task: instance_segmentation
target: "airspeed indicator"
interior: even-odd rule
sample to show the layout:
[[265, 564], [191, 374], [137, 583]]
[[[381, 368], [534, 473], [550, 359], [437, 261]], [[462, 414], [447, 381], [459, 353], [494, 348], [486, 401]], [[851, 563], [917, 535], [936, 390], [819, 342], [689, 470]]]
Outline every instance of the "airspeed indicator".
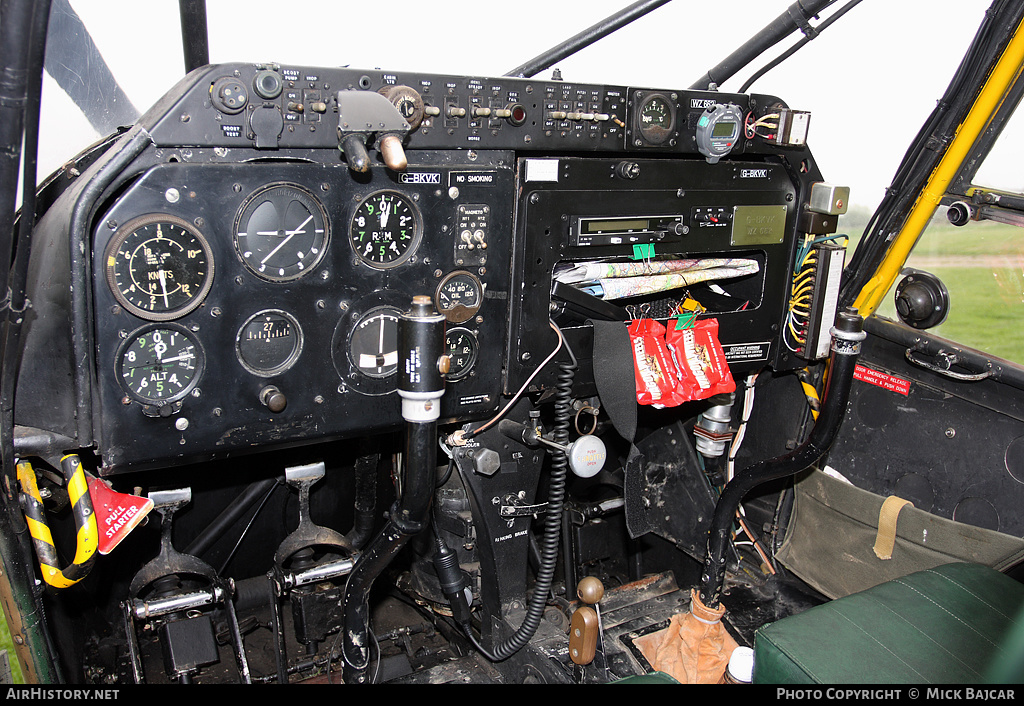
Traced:
[[185, 220], [165, 214], [150, 214], [132, 220], [119, 229], [106, 248], [105, 255], [106, 279], [113, 295], [124, 308], [138, 317], [154, 321], [164, 321], [185, 315], [199, 306], [212, 286], [214, 267], [212, 252], [206, 239], [199, 230]]

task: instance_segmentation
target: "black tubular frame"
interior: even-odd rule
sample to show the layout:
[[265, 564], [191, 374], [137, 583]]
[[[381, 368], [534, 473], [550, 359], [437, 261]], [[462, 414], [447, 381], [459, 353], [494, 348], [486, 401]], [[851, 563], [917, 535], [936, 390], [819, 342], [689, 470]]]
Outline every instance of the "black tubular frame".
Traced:
[[767, 50], [797, 30], [803, 30], [805, 34], [815, 31], [808, 24], [809, 19], [815, 16], [822, 10], [832, 4], [836, 0], [798, 0], [780, 15], [690, 86], [694, 90], [709, 90], [722, 84]]
[[731, 529], [740, 503], [746, 494], [763, 483], [795, 475], [813, 466], [826, 454], [835, 439], [846, 413], [855, 368], [865, 334], [863, 330], [863, 320], [852, 308], [839, 312], [833, 332], [833, 341], [828, 370], [828, 379], [822, 401], [820, 413], [806, 440], [799, 448], [785, 455], [756, 463], [736, 475], [725, 487], [717, 503], [708, 534], [706, 554], [699, 595], [701, 602], [710, 609], [718, 607], [726, 573], [726, 554]]
[[671, 0], [641, 0], [606, 18], [564, 42], [546, 51], [505, 74], [512, 77], [530, 78], [561, 60], [572, 55], [654, 10], [668, 3]]
[[185, 72], [188, 73], [197, 68], [209, 64], [209, 47], [206, 0], [179, 0], [179, 11], [181, 22], [182, 45], [184, 54]]
[[[943, 157], [950, 142], [971, 108], [988, 72], [1002, 54], [1024, 15], [1024, 4], [1016, 0], [994, 0], [986, 14], [972, 42], [945, 92], [911, 144], [882, 200], [864, 230], [862, 239], [850, 258], [844, 272], [840, 293], [840, 306], [851, 305], [884, 259], [892, 239], [902, 229], [929, 177]], [[994, 137], [975, 144], [971, 159], [964, 161], [978, 166], [994, 143]], [[1016, 104], [1008, 101], [1000, 111], [1005, 115], [1012, 111]], [[995, 130], [1001, 129], [1004, 121], [1000, 120]], [[1021, 99], [1018, 93], [1013, 97], [1014, 101]]]

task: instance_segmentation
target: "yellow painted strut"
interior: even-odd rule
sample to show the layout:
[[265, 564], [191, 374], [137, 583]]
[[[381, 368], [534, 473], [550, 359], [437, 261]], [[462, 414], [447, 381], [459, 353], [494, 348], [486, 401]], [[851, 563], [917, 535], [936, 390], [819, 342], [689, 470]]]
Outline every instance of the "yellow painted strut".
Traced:
[[901, 272], [912, 249], [923, 232], [965, 159], [970, 155], [973, 145], [988, 125], [1024, 66], [1024, 22], [1018, 27], [985, 83], [978, 96], [942, 158], [930, 177], [902, 228], [873, 277], [863, 287], [853, 305], [865, 319], [874, 312]]
[[76, 555], [68, 567], [61, 569], [54, 541], [46, 520], [45, 512], [34, 469], [28, 461], [20, 460], [17, 464], [17, 476], [22, 490], [20, 500], [40, 566], [42, 577], [46, 583], [56, 588], [66, 588], [77, 583], [87, 576], [96, 560], [98, 543], [98, 528], [85, 474], [78, 456], [70, 453], [60, 460], [71, 504], [76, 528]]

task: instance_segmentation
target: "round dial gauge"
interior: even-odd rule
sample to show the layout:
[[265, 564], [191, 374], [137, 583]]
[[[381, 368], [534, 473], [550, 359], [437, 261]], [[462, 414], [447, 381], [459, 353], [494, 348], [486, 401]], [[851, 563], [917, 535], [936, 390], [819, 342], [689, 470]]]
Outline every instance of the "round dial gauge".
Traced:
[[126, 340], [119, 350], [116, 361], [116, 372], [120, 383], [131, 398], [146, 405], [163, 406], [185, 397], [196, 385], [204, 369], [204, 357], [198, 341], [185, 329], [172, 325], [153, 324], [139, 329]]
[[353, 365], [362, 373], [372, 378], [383, 378], [395, 374], [398, 366], [398, 323], [401, 312], [397, 308], [385, 306], [368, 311], [355, 325], [349, 340], [349, 355]]
[[421, 222], [418, 211], [413, 202], [397, 192], [383, 191], [371, 195], [361, 202], [353, 215], [350, 231], [350, 241], [357, 256], [364, 262], [372, 267], [383, 269], [397, 266], [409, 259], [417, 248], [421, 235]]
[[248, 197], [243, 204], [236, 219], [234, 231], [234, 245], [245, 266], [259, 277], [271, 281], [288, 281], [301, 277], [315, 267], [324, 256], [329, 240], [328, 220], [323, 206], [311, 193], [296, 185], [278, 183], [265, 186]]
[[252, 373], [262, 376], [270, 376], [278, 374], [290, 368], [298, 358], [302, 350], [303, 338], [302, 330], [294, 317], [283, 311], [270, 309], [259, 312], [248, 319], [239, 330], [236, 336], [236, 354], [241, 364]]
[[661, 144], [668, 140], [675, 130], [675, 110], [668, 98], [660, 94], [652, 94], [641, 102], [637, 112], [637, 119], [639, 132], [645, 141], [651, 144]]
[[445, 316], [446, 320], [452, 323], [462, 323], [467, 321], [475, 315], [481, 307], [483, 298], [483, 287], [478, 277], [466, 271], [457, 271], [449, 274], [443, 278], [439, 284], [435, 293], [435, 304], [439, 312]]
[[155, 321], [164, 321], [185, 315], [199, 306], [209, 291], [213, 281], [214, 263], [211, 249], [206, 239], [193, 225], [177, 217], [161, 214], [150, 214], [130, 221], [117, 231], [107, 247], [105, 257], [107, 282], [114, 296], [123, 307], [138, 317]]
[[445, 332], [445, 351], [450, 360], [449, 372], [444, 376], [447, 380], [452, 381], [460, 379], [469, 374], [476, 362], [479, 350], [478, 340], [470, 330], [460, 327], [455, 327]]

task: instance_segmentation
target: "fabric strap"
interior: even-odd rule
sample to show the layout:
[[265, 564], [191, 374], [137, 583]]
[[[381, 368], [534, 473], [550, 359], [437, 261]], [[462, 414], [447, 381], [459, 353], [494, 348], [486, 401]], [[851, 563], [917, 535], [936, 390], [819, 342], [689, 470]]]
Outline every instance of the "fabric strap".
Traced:
[[892, 558], [896, 537], [898, 517], [902, 508], [908, 505], [913, 506], [910, 501], [894, 496], [889, 496], [884, 501], [879, 512], [878, 527], [875, 542], [873, 549], [876, 556], [882, 560], [888, 560]]
[[593, 367], [596, 387], [603, 406], [616, 430], [630, 445], [624, 471], [624, 511], [628, 533], [634, 539], [652, 531], [643, 500], [644, 478], [644, 456], [635, 445], [635, 437], [637, 430], [637, 401], [632, 349], [626, 324], [620, 321], [605, 321], [591, 320], [594, 332]]

